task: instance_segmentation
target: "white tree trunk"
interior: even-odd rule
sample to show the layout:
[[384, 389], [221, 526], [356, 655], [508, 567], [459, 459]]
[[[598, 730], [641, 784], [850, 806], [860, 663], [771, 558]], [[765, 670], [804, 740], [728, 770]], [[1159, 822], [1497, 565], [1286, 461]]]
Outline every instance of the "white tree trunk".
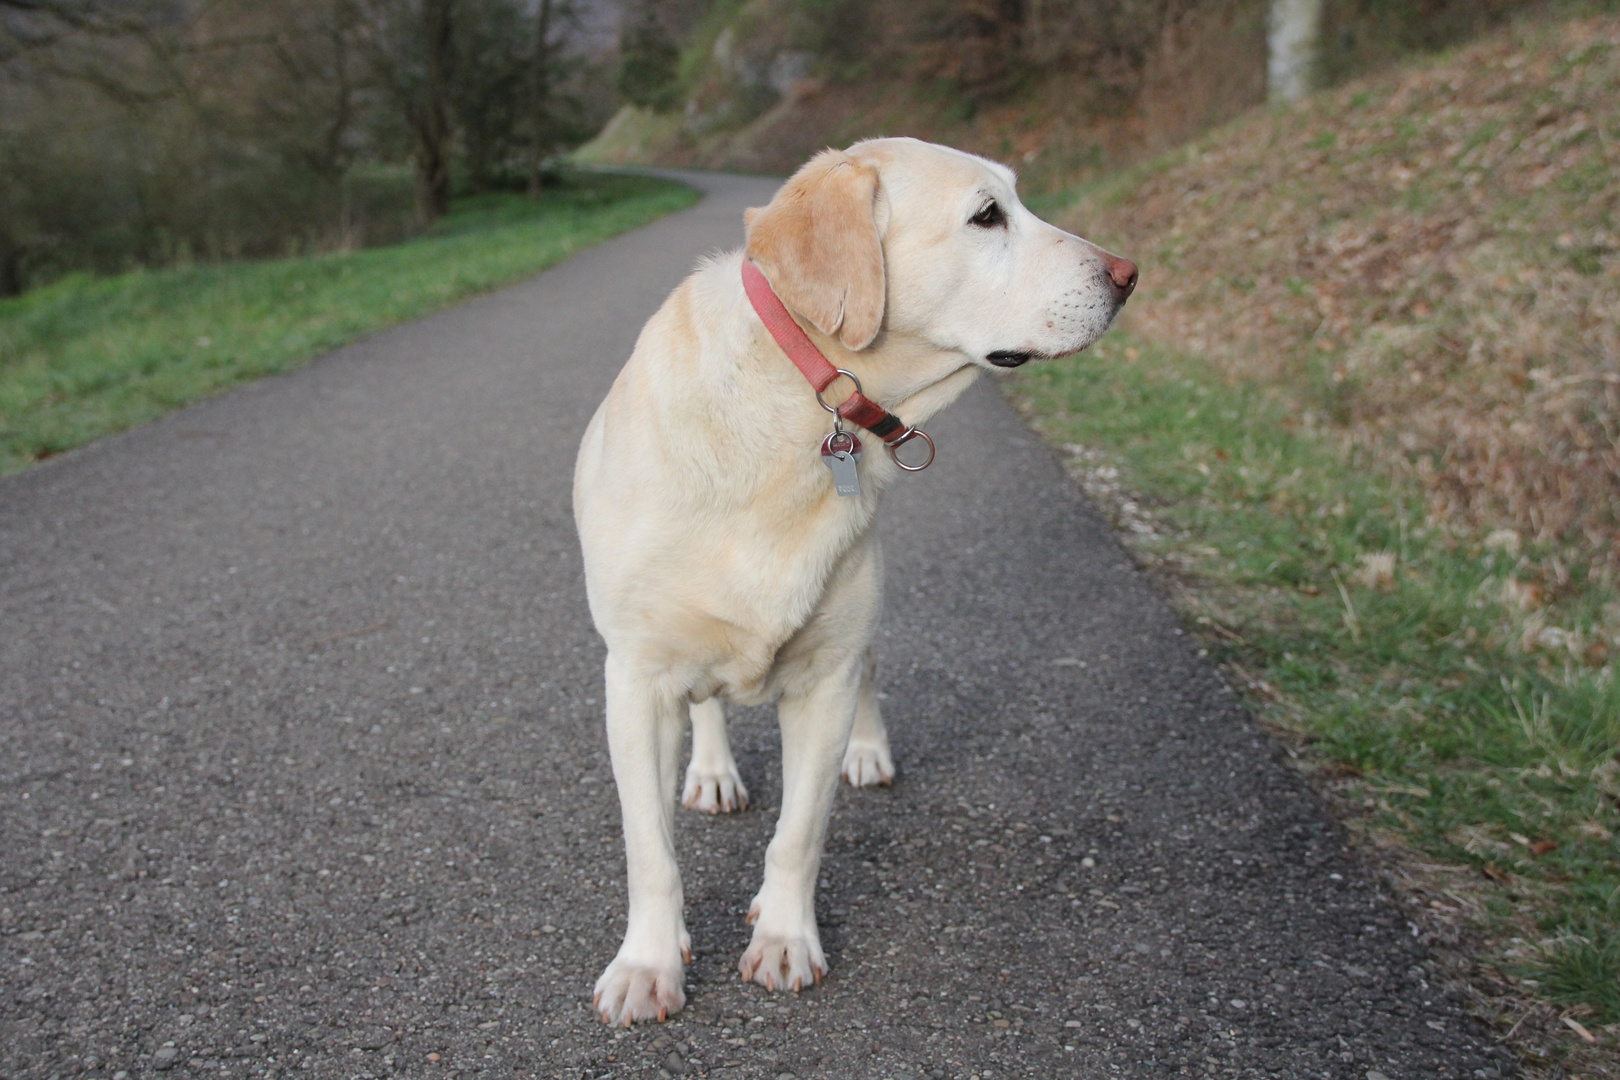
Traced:
[[1274, 100], [1295, 101], [1309, 93], [1314, 86], [1320, 51], [1324, 0], [1270, 0], [1268, 38], [1268, 96]]

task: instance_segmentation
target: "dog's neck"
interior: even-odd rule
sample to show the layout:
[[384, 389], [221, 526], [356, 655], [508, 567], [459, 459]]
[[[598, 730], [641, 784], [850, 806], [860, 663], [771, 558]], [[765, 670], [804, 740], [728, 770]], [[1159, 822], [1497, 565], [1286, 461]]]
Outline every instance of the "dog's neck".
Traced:
[[826, 335], [795, 315], [812, 342], [834, 366], [855, 373], [866, 396], [887, 408], [908, 425], [921, 426], [962, 394], [982, 370], [957, 351], [943, 349], [916, 336], [883, 330], [872, 344], [860, 351], [849, 350], [834, 336]]
[[[753, 399], [748, 415], [729, 416], [723, 422], [751, 445], [756, 445], [760, 422], [766, 420], [785, 445], [814, 445], [832, 429], [832, 418], [819, 406], [813, 386], [773, 340], [746, 295], [737, 265], [741, 252], [711, 264], [700, 286], [728, 311], [726, 338], [732, 359], [726, 363], [765, 376], [772, 389], [768, 396]], [[940, 348], [915, 334], [885, 329], [869, 347], [858, 351], [848, 349], [834, 336], [825, 334], [788, 309], [795, 321], [832, 365], [853, 372], [861, 382], [863, 393], [911, 426], [923, 425], [967, 389], [982, 370], [958, 351]], [[825, 394], [828, 404], [837, 404], [852, 388], [841, 378]], [[716, 371], [717, 381], [708, 393], [718, 399], [724, 398], [731, 373]]]

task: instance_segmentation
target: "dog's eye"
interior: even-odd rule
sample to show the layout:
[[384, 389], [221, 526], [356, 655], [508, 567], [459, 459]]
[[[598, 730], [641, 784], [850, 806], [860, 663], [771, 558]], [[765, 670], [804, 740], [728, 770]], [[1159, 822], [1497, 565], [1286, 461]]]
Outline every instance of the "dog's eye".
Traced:
[[1006, 217], [998, 202], [992, 200], [970, 219], [970, 224], [982, 228], [1000, 228], [1006, 226]]

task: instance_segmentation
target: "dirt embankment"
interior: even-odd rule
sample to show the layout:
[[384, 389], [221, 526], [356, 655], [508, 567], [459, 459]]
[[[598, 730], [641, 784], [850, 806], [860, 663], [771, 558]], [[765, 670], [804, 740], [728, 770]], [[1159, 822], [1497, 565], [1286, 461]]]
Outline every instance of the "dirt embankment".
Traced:
[[808, 3], [804, 0], [746, 0], [717, 7], [686, 41], [679, 106], [665, 114], [626, 106], [579, 157], [608, 164], [666, 164], [786, 174], [822, 148], [880, 135], [912, 135], [974, 151], [1015, 165], [1032, 184], [1043, 189], [1122, 165], [1191, 137], [1266, 100], [1266, 0], [1124, 0], [1108, 6], [1065, 0], [1040, 4], [983, 4], [953, 0], [904, 0], [892, 4]]
[[1611, 575], [1620, 562], [1620, 192], [1620, 19], [1606, 17], [1516, 28], [1429, 63], [1317, 96], [1299, 107], [1258, 111], [1185, 150], [1091, 191], [1058, 216], [1142, 263], [1144, 288], [1130, 306], [1135, 329], [1206, 356], [1234, 379], [1260, 379], [1293, 401], [1302, 424], [1325, 423], [1343, 432], [1353, 450], [1422, 482], [1433, 519], [1471, 532], [1507, 529], [1544, 544], [1537, 566], [1546, 589], [1568, 586], [1571, 570], [1584, 564]]

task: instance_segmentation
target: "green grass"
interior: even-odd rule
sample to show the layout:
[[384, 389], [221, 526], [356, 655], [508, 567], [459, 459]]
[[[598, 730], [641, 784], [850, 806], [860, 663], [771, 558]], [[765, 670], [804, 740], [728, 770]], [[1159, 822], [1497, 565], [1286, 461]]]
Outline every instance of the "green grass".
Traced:
[[[1197, 359], [1116, 333], [1091, 352], [1022, 372], [1012, 392], [1047, 437], [1072, 448], [1082, 469], [1115, 469], [1152, 527], [1128, 532], [1143, 557], [1163, 569], [1216, 659], [1229, 664], [1261, 718], [1303, 734], [1374, 827], [1447, 864], [1473, 868], [1497, 965], [1548, 1001], [1584, 1007], [1601, 1022], [1620, 1021], [1620, 692], [1607, 651], [1620, 608], [1614, 589], [1575, 576], [1553, 597], [1540, 599], [1515, 577], [1521, 563], [1504, 538], [1494, 546], [1427, 528], [1420, 498], [1368, 462], [1347, 459], [1331, 434], [1305, 428], [1269, 394], [1252, 385], [1226, 383]], [[1365, 555], [1394, 554], [1393, 583], [1366, 570]]]
[[431, 312], [465, 297], [536, 273], [574, 252], [696, 201], [698, 193], [682, 185], [649, 177], [572, 173], [536, 200], [503, 194], [463, 200], [425, 235], [391, 247], [322, 256], [138, 271], [111, 277], [76, 276], [0, 303], [0, 473], [15, 471], [35, 461], [161, 416], [174, 408], [241, 382], [288, 369], [366, 333]]

